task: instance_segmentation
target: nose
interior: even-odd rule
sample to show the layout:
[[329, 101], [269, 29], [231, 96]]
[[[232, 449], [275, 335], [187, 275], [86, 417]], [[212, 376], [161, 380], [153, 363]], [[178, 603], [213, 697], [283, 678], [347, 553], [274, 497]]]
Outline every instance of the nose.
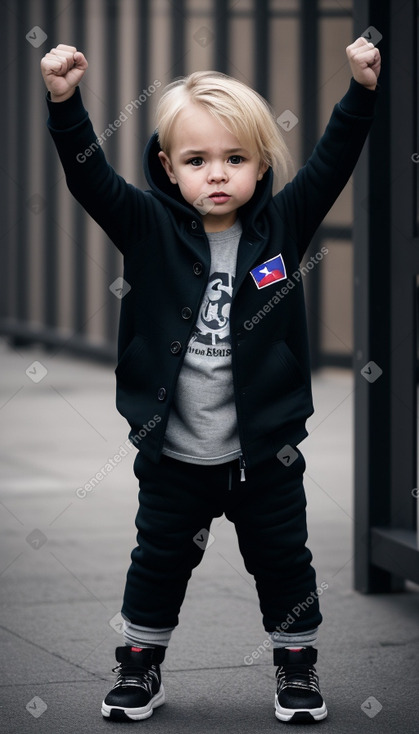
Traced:
[[222, 161], [214, 161], [210, 166], [208, 172], [208, 183], [215, 182], [226, 181], [228, 177], [227, 172]]

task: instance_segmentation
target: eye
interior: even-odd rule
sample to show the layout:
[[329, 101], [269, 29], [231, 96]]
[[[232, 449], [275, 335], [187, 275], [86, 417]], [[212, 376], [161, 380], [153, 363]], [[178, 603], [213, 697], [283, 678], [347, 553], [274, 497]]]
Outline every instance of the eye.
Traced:
[[197, 167], [201, 165], [203, 161], [204, 160], [200, 157], [196, 157], [187, 161], [187, 164], [191, 164], [192, 166]]
[[232, 164], [236, 165], [244, 161], [244, 158], [242, 156], [238, 155], [233, 155], [231, 156], [230, 156], [229, 160]]

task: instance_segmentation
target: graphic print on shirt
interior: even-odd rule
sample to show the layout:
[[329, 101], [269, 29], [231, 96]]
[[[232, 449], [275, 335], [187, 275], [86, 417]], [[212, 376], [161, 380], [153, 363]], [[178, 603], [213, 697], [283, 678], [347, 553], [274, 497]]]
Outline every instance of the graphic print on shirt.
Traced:
[[214, 272], [210, 276], [205, 294], [201, 304], [195, 328], [188, 346], [188, 353], [203, 356], [210, 356], [225, 357], [231, 355], [230, 322], [230, 313], [234, 279], [230, 273]]

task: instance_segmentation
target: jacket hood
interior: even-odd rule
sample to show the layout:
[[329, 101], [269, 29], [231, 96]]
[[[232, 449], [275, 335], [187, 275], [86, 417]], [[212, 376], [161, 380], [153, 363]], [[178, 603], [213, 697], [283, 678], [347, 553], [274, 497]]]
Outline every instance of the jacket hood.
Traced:
[[[148, 142], [145, 149], [143, 162], [146, 179], [154, 195], [167, 206], [173, 210], [177, 210], [178, 216], [190, 217], [192, 212], [196, 217], [198, 212], [192, 205], [187, 203], [183, 197], [177, 184], [171, 183], [157, 155], [161, 150], [158, 138], [158, 134], [156, 130]], [[254, 194], [250, 200], [238, 210], [244, 233], [247, 232], [247, 236], [261, 236], [263, 228], [260, 215], [272, 197], [273, 175], [272, 167], [268, 167], [261, 181], [257, 182]]]

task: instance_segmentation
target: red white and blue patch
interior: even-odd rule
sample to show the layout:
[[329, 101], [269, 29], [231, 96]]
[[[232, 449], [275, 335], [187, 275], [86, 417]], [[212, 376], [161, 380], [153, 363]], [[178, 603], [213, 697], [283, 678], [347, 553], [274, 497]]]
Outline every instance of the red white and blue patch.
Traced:
[[258, 289], [261, 289], [279, 281], [287, 278], [286, 271], [282, 255], [280, 254], [249, 271], [253, 278]]

